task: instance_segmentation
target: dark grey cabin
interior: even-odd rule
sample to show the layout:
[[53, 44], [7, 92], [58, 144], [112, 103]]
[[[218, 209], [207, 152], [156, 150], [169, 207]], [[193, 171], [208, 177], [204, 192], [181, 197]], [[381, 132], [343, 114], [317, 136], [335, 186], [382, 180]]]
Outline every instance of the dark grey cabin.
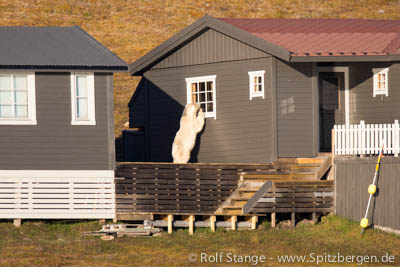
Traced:
[[267, 163], [282, 157], [315, 157], [321, 152], [331, 152], [331, 131], [335, 125], [345, 125], [358, 124], [363, 121], [368, 124], [379, 123], [392, 123], [400, 117], [400, 21], [381, 20], [341, 19], [221, 19], [205, 16], [172, 37], [129, 66], [130, 74], [142, 78], [129, 104], [130, 116], [130, 127], [136, 130], [124, 132], [125, 160], [167, 162], [172, 161], [171, 148], [184, 106], [191, 101], [199, 102], [208, 115], [203, 132], [199, 136], [190, 162], [238, 162]]
[[[10, 171], [33, 170], [114, 170], [114, 130], [113, 107], [113, 72], [127, 71], [128, 67], [124, 62], [79, 27], [0, 27], [0, 137], [0, 170], [5, 173], [1, 177], [16, 176]], [[59, 175], [53, 172], [54, 178]]]

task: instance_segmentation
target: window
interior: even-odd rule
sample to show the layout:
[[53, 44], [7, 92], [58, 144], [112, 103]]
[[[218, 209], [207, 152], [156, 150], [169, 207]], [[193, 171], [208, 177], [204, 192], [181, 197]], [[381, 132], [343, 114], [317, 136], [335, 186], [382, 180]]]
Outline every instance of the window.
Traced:
[[388, 96], [388, 73], [389, 69], [387, 68], [375, 68], [377, 69], [373, 69], [373, 95], [374, 97], [377, 95], [384, 95]]
[[207, 76], [188, 78], [186, 79], [187, 87], [187, 103], [199, 103], [204, 113], [206, 118], [212, 117], [216, 119], [216, 89], [215, 91], [216, 85], [215, 81], [217, 76]]
[[0, 73], [0, 125], [36, 125], [36, 115], [35, 92], [35, 77], [34, 73]]
[[94, 80], [94, 73], [71, 73], [71, 106], [72, 116], [71, 125], [96, 125], [95, 116], [95, 103]]
[[248, 72], [249, 77], [250, 89], [250, 100], [255, 97], [261, 97], [264, 99], [265, 96], [264, 91], [264, 79], [265, 71], [250, 71], [252, 72]]

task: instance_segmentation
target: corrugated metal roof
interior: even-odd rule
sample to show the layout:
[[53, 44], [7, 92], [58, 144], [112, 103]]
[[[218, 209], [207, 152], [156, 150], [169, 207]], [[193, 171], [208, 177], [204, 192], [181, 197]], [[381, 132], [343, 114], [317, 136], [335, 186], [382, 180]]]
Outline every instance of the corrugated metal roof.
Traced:
[[400, 21], [392, 20], [347, 19], [243, 19], [221, 18], [219, 19], [239, 28], [276, 45], [284, 48], [291, 52], [292, 56], [336, 56], [359, 55], [387, 55], [400, 54]]
[[79, 27], [75, 26], [73, 27], [0, 27], [0, 66], [21, 67], [40, 67], [57, 68], [67, 67], [100, 68], [126, 70], [127, 66], [125, 62], [102, 45]]

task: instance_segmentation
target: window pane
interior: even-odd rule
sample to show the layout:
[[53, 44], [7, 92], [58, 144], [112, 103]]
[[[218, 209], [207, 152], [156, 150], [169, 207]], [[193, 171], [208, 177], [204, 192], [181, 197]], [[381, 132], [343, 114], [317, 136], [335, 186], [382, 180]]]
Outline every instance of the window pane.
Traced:
[[213, 112], [213, 103], [207, 103], [207, 112]]
[[254, 76], [253, 81], [254, 84], [257, 84], [257, 76]]
[[199, 102], [205, 102], [206, 101], [205, 97], [205, 93], [200, 93], [199, 96]]
[[87, 97], [87, 77], [85, 76], [77, 76], [76, 79], [77, 92], [77, 96], [83, 97]]
[[14, 78], [14, 89], [19, 90], [27, 90], [27, 76], [25, 75], [15, 75]]
[[212, 92], [208, 92], [207, 95], [207, 101], [213, 101], [213, 93]]
[[16, 117], [21, 118], [27, 118], [28, 116], [28, 106], [26, 105], [16, 105], [15, 109], [16, 113], [15, 112], [16, 116]]
[[203, 112], [207, 112], [206, 107], [205, 109], [206, 105], [204, 103], [202, 104], [200, 104], [200, 106], [203, 111]]
[[199, 85], [199, 90], [200, 92], [205, 91], [205, 82], [200, 82]]
[[193, 83], [191, 84], [192, 90], [192, 92], [197, 92], [198, 91], [197, 88], [197, 83]]
[[0, 75], [0, 90], [11, 90], [11, 76], [9, 75]]
[[3, 104], [11, 105], [12, 103], [12, 96], [11, 91], [0, 91], [0, 104], [5, 105]]
[[258, 86], [256, 83], [253, 87], [254, 92], [258, 92]]
[[261, 85], [262, 81], [262, 77], [260, 75], [258, 78], [258, 83], [260, 83]]
[[27, 103], [27, 92], [25, 91], [16, 91], [15, 94], [15, 103], [18, 104], [22, 104], [26, 105]]
[[3, 118], [11, 118], [12, 116], [12, 106], [10, 105], [0, 105], [0, 117]]
[[262, 92], [262, 84], [259, 84], [258, 87], [258, 91], [261, 92]]
[[77, 118], [80, 119], [88, 119], [88, 99], [86, 98], [80, 98], [78, 99], [77, 100]]
[[207, 82], [207, 91], [212, 91], [212, 83], [214, 82], [209, 81], [211, 82]]

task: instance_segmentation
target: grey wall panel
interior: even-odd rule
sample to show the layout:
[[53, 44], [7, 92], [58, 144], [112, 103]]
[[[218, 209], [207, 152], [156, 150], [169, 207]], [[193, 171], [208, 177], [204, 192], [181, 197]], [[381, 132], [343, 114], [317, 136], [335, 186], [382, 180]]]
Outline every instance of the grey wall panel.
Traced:
[[193, 65], [238, 60], [250, 59], [264, 57], [269, 57], [269, 55], [259, 50], [214, 30], [209, 29], [164, 59], [154, 66], [153, 69]]
[[277, 115], [278, 137], [278, 157], [310, 157], [315, 156], [314, 141], [315, 143], [313, 124], [314, 111], [315, 105], [313, 105], [313, 92], [312, 63], [294, 63], [288, 64], [277, 59]]
[[[335, 160], [336, 182], [336, 214], [340, 216], [348, 218], [357, 221], [364, 217], [369, 195], [367, 191], [369, 184], [371, 184], [373, 179], [377, 157], [372, 158], [356, 159], [341, 159]], [[391, 157], [386, 157], [382, 159], [377, 187], [379, 191], [373, 199], [369, 214], [369, 222], [373, 224], [400, 230], [400, 185], [399, 181], [400, 165], [400, 159]]]
[[[186, 85], [185, 78], [212, 75], [216, 75], [216, 107], [217, 119], [207, 118], [204, 130], [197, 139], [197, 143], [193, 152], [191, 161], [196, 162], [253, 162], [264, 163], [273, 161], [272, 146], [272, 129], [271, 124], [272, 120], [271, 105], [271, 82], [269, 82], [271, 75], [271, 58], [258, 59], [175, 68], [152, 70], [144, 74], [148, 80], [149, 100], [149, 130], [151, 161], [172, 161], [171, 151], [173, 140], [178, 129], [181, 114], [186, 103]], [[266, 70], [266, 92], [265, 99], [258, 98], [249, 101], [249, 79], [248, 72], [257, 70]]]
[[129, 109], [129, 118], [130, 126], [131, 128], [142, 127], [146, 127], [147, 121], [147, 111], [148, 107], [147, 102], [147, 87], [148, 81], [144, 78], [142, 78], [142, 80], [137, 87], [134, 95], [134, 99]]
[[[368, 123], [393, 123], [395, 119], [400, 119], [400, 63], [395, 63], [392, 65], [385, 63], [376, 62], [370, 63], [358, 63], [348, 63], [350, 78], [350, 123], [359, 124], [361, 119]], [[390, 66], [389, 71], [389, 96], [379, 96], [373, 97], [373, 75], [372, 68], [388, 67], [386, 66]]]
[[0, 125], [0, 169], [5, 170], [100, 170], [113, 169], [114, 159], [110, 152], [109, 127], [114, 127], [108, 121], [110, 101], [108, 101], [107, 90], [112, 91], [110, 80], [112, 74], [95, 74], [95, 83], [96, 126], [85, 126], [71, 125], [70, 73], [36, 73], [36, 93], [37, 125], [20, 125], [14, 126]]

